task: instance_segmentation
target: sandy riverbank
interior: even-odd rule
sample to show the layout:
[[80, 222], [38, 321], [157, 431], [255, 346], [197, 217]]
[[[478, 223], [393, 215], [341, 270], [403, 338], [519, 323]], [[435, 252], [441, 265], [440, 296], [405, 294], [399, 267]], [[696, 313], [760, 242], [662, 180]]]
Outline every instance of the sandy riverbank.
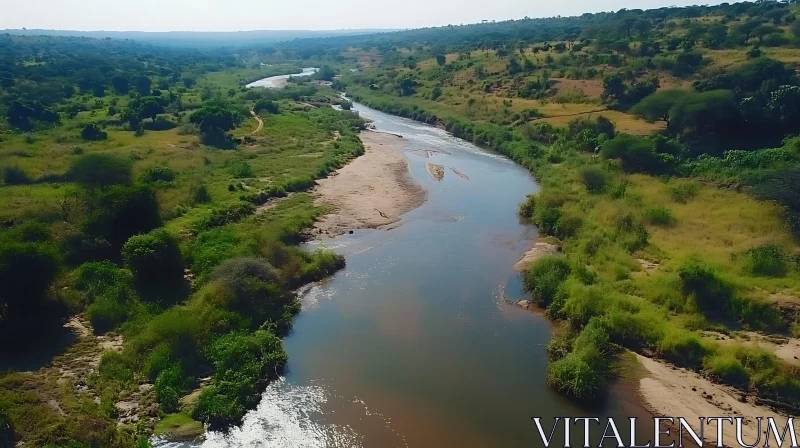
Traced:
[[[754, 443], [759, 437], [756, 417], [765, 417], [761, 427], [762, 437], [759, 446], [764, 444], [763, 432], [767, 429], [766, 417], [773, 417], [781, 432], [788, 418], [771, 408], [753, 403], [753, 397], [744, 397], [742, 392], [730, 387], [713, 383], [692, 371], [672, 366], [663, 362], [636, 354], [638, 361], [644, 367], [643, 376], [639, 381], [639, 390], [643, 404], [650, 412], [657, 416], [674, 417], [684, 417], [696, 431], [699, 431], [699, 417], [743, 417], [743, 436], [746, 443]], [[724, 446], [739, 446], [736, 442], [736, 426], [725, 422], [723, 426]], [[717, 426], [713, 422], [705, 426], [706, 441], [716, 442]]]
[[408, 172], [408, 164], [402, 150], [405, 143], [402, 138], [389, 134], [369, 131], [361, 132], [360, 137], [366, 148], [366, 153], [350, 163], [329, 178], [319, 180], [314, 192], [316, 205], [332, 205], [333, 211], [317, 222], [314, 227], [314, 236], [321, 239], [336, 236], [355, 229], [376, 228], [397, 222], [402, 214], [424, 203], [426, 194], [423, 188], [412, 180]]

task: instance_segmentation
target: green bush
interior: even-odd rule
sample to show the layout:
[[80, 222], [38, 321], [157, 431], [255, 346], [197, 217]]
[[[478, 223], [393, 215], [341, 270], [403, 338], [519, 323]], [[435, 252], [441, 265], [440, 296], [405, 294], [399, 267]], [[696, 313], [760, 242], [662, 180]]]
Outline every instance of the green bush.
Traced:
[[535, 262], [524, 276], [523, 280], [526, 290], [530, 292], [534, 302], [540, 306], [546, 307], [553, 301], [559, 288], [569, 276], [571, 272], [571, 268], [569, 263], [564, 257], [552, 256], [548, 256], [540, 259]]
[[675, 202], [686, 203], [698, 195], [700, 191], [700, 185], [695, 182], [682, 182], [669, 187], [669, 192], [671, 197]]
[[117, 185], [99, 190], [88, 198], [88, 210], [83, 223], [83, 229], [87, 234], [107, 240], [113, 249], [120, 250], [125, 242], [132, 236], [146, 233], [162, 225], [158, 204], [155, 194], [150, 188], [143, 186], [121, 186]]
[[134, 374], [128, 361], [121, 353], [111, 350], [104, 352], [100, 359], [98, 370], [99, 375], [105, 379], [127, 384], [132, 383], [134, 378]]
[[170, 168], [166, 166], [155, 166], [147, 169], [142, 175], [142, 179], [144, 182], [151, 183], [164, 182], [164, 183], [173, 181], [175, 179], [176, 175], [175, 171]]
[[566, 395], [586, 402], [598, 401], [604, 397], [606, 390], [606, 377], [609, 371], [612, 352], [608, 335], [599, 322], [595, 318], [581, 332], [574, 341], [572, 345], [572, 352], [561, 359], [550, 364], [548, 368], [548, 384]]
[[5, 185], [22, 185], [32, 183], [33, 179], [19, 166], [7, 166], [3, 168], [3, 180]]
[[141, 285], [161, 285], [177, 283], [183, 279], [184, 267], [181, 253], [176, 238], [163, 228], [154, 230], [147, 234], [133, 236], [123, 245], [122, 253], [126, 266], [131, 270], [137, 283]]
[[548, 355], [549, 362], [554, 362], [564, 358], [573, 351], [573, 344], [577, 336], [577, 335], [572, 328], [568, 327], [555, 333], [554, 333], [546, 348]]
[[104, 290], [100, 295], [93, 298], [93, 303], [86, 309], [86, 315], [92, 326], [95, 333], [100, 334], [113, 330], [126, 321], [130, 315], [130, 311], [132, 303], [130, 292], [127, 288], [117, 287], [111, 287]]
[[85, 140], [94, 141], [107, 140], [108, 134], [95, 124], [86, 124], [81, 131], [81, 137]]
[[165, 370], [174, 364], [170, 347], [166, 344], [163, 343], [156, 346], [150, 353], [145, 364], [144, 371], [147, 377], [151, 381], [155, 381], [161, 372]]
[[644, 214], [647, 220], [651, 224], [661, 226], [670, 226], [675, 223], [675, 219], [671, 211], [665, 207], [660, 205], [646, 208]]
[[602, 319], [602, 324], [608, 333], [612, 342], [631, 349], [638, 349], [652, 346], [658, 342], [664, 334], [661, 326], [662, 318], [646, 315], [640, 312], [633, 312], [621, 309], [612, 309], [605, 314]]
[[669, 155], [659, 154], [655, 152], [653, 143], [647, 139], [626, 134], [621, 133], [611, 139], [606, 141], [601, 148], [600, 155], [605, 159], [619, 159], [624, 170], [630, 172], [641, 172], [653, 174], [661, 174], [670, 171], [672, 162]]
[[741, 388], [745, 388], [749, 383], [750, 378], [748, 372], [740, 361], [730, 354], [708, 357], [703, 364], [705, 370], [714, 378], [722, 383]]
[[520, 204], [518, 211], [519, 215], [524, 218], [529, 219], [533, 218], [534, 213], [535, 209], [535, 205], [536, 199], [534, 195], [528, 195], [525, 201]]
[[581, 286], [572, 289], [562, 308], [562, 313], [569, 323], [575, 328], [581, 328], [588, 324], [591, 319], [596, 316], [601, 316], [606, 311], [610, 304], [607, 294], [598, 286]]
[[603, 169], [595, 165], [590, 166], [585, 166], [580, 168], [579, 171], [580, 180], [590, 193], [599, 193], [604, 190], [608, 182], [608, 177]]
[[71, 165], [67, 173], [67, 178], [84, 186], [89, 187], [103, 187], [113, 185], [127, 185], [131, 183], [131, 165], [130, 161], [114, 156], [95, 153], [80, 156], [73, 160]]
[[252, 168], [248, 162], [244, 161], [239, 161], [231, 165], [230, 169], [231, 175], [235, 178], [239, 179], [244, 178], [249, 178], [253, 177], [253, 173]]
[[692, 368], [696, 368], [701, 366], [705, 357], [710, 351], [709, 347], [704, 343], [699, 335], [689, 332], [676, 330], [667, 334], [659, 343], [658, 351], [662, 356], [675, 364]]
[[745, 254], [746, 256], [746, 266], [748, 271], [754, 275], [770, 277], [782, 277], [787, 274], [789, 267], [789, 255], [781, 248], [774, 245], [766, 245], [747, 250]]
[[178, 411], [179, 403], [179, 399], [185, 391], [187, 381], [182, 368], [179, 364], [173, 364], [160, 372], [155, 381], [154, 388], [156, 399], [165, 413], [173, 413]]
[[193, 199], [195, 203], [200, 204], [205, 204], [211, 202], [211, 198], [206, 185], [202, 184], [193, 190]]
[[682, 283], [683, 291], [685, 295], [694, 297], [695, 302], [701, 310], [712, 312], [725, 312], [730, 311], [731, 302], [734, 296], [735, 291], [733, 285], [721, 278], [710, 268], [695, 258], [691, 258], [681, 265], [678, 272]]

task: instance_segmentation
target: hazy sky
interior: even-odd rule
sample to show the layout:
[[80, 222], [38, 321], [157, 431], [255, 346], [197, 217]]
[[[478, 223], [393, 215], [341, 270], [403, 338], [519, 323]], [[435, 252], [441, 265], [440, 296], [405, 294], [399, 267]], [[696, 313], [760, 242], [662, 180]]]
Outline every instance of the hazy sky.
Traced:
[[645, 9], [676, 4], [680, 6], [697, 2], [672, 3], [667, 0], [642, 0], [635, 2], [620, 0], [361, 0], [74, 0], [0, 0], [0, 29], [15, 28], [66, 29], [70, 30], [217, 31], [288, 29], [318, 30], [368, 28], [413, 28], [516, 18], [567, 15], [632, 8]]

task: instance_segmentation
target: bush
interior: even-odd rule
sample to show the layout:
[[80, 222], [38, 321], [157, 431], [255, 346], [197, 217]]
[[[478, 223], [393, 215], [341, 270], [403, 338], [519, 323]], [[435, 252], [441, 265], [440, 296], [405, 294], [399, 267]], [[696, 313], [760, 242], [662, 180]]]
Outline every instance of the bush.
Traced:
[[280, 339], [266, 331], [257, 331], [252, 334], [231, 333], [221, 337], [211, 345], [208, 351], [208, 357], [213, 362], [215, 369], [214, 381], [212, 385], [203, 390], [193, 413], [193, 418], [208, 424], [211, 429], [221, 429], [240, 421], [248, 408], [256, 404], [259, 399], [258, 395], [269, 381], [278, 378], [288, 358], [282, 347]]
[[193, 199], [195, 203], [200, 204], [205, 204], [211, 202], [211, 198], [206, 185], [202, 184], [193, 190]]
[[661, 355], [673, 363], [678, 365], [693, 368], [701, 367], [704, 358], [709, 351], [708, 347], [704, 343], [699, 335], [684, 331], [676, 330], [669, 333], [660, 341], [658, 349]]
[[608, 181], [607, 175], [603, 169], [597, 166], [584, 166], [579, 169], [579, 174], [581, 181], [590, 193], [599, 193], [604, 190]]
[[618, 134], [618, 135], [602, 144], [600, 155], [606, 159], [619, 159], [624, 170], [630, 172], [641, 172], [653, 174], [660, 174], [668, 172], [671, 168], [671, 163], [668, 155], [655, 153], [653, 142], [646, 139], [625, 134]]
[[174, 180], [176, 176], [175, 171], [170, 168], [166, 166], [155, 166], [147, 169], [142, 175], [142, 180], [147, 183], [166, 182], [170, 182]]
[[724, 311], [730, 311], [731, 303], [735, 293], [733, 285], [721, 278], [712, 270], [707, 266], [695, 258], [691, 258], [681, 265], [678, 272], [681, 280], [684, 294], [688, 296], [693, 296], [696, 303], [701, 310], [713, 312]]
[[730, 354], [720, 355], [707, 358], [703, 364], [706, 371], [716, 380], [726, 384], [741, 388], [745, 388], [749, 383], [750, 377], [747, 371], [740, 361]]
[[30, 317], [44, 312], [46, 293], [55, 279], [59, 269], [59, 261], [58, 252], [54, 246], [48, 243], [28, 243], [10, 242], [0, 244], [0, 309], [5, 305], [3, 324], [11, 320], [10, 316]]
[[787, 274], [789, 266], [789, 257], [783, 249], [774, 245], [766, 245], [759, 247], [753, 248], [746, 251], [746, 267], [749, 272], [755, 275], [770, 277], [782, 277]]
[[22, 185], [32, 183], [33, 179], [19, 166], [8, 166], [3, 168], [3, 180], [5, 185]]
[[670, 226], [674, 224], [675, 220], [674, 216], [670, 210], [663, 206], [653, 206], [645, 209], [644, 214], [647, 220], [651, 224], [661, 226]]
[[596, 319], [590, 322], [581, 332], [574, 341], [572, 345], [572, 352], [561, 359], [550, 364], [548, 368], [548, 384], [556, 388], [559, 392], [585, 402], [597, 401], [603, 398], [606, 388], [606, 378], [610, 365], [609, 357], [612, 351], [609, 341], [609, 336]]
[[684, 203], [684, 204], [698, 195], [700, 191], [700, 185], [695, 182], [681, 182], [680, 184], [669, 186], [669, 192], [671, 197], [675, 202]]
[[127, 320], [130, 315], [130, 307], [133, 300], [129, 289], [122, 287], [109, 287], [93, 298], [93, 303], [87, 308], [86, 315], [92, 325], [93, 329], [96, 334], [102, 334], [115, 329]]
[[569, 277], [571, 270], [569, 263], [565, 258], [556, 256], [550, 256], [542, 258], [534, 263], [524, 276], [523, 280], [526, 290], [531, 293], [533, 301], [540, 306], [546, 307], [553, 301], [560, 286]]
[[249, 178], [253, 177], [253, 172], [251, 167], [248, 162], [244, 161], [240, 161], [231, 165], [230, 169], [231, 175], [235, 178]]
[[87, 124], [82, 128], [81, 133], [81, 137], [85, 140], [92, 141], [107, 140], [108, 134], [95, 124]]
[[67, 178], [84, 186], [89, 188], [98, 187], [104, 187], [112, 185], [127, 185], [131, 183], [131, 164], [129, 161], [110, 155], [94, 153], [80, 156], [73, 160], [70, 168], [67, 173]]
[[147, 377], [150, 381], [154, 381], [159, 377], [160, 373], [174, 364], [170, 347], [166, 344], [159, 344], [152, 350], [147, 358], [144, 371]]
[[533, 218], [535, 207], [536, 197], [533, 195], [528, 195], [525, 201], [520, 204], [518, 212], [520, 216], [524, 218], [529, 219]]
[[88, 198], [88, 211], [84, 219], [83, 228], [86, 233], [109, 242], [114, 250], [119, 250], [126, 241], [132, 236], [145, 233], [161, 226], [161, 218], [159, 210], [159, 206], [154, 193], [150, 188], [143, 186], [134, 186], [130, 187], [118, 185], [97, 191]]
[[127, 384], [132, 382], [134, 378], [133, 372], [126, 358], [118, 352], [110, 350], [102, 354], [98, 368], [98, 372], [102, 378], [118, 382]]
[[126, 266], [131, 270], [137, 283], [141, 285], [160, 285], [176, 283], [183, 279], [184, 266], [179, 246], [176, 238], [165, 229], [157, 229], [147, 234], [134, 236], [123, 245], [122, 253]]
[[186, 381], [182, 367], [178, 364], [174, 364], [161, 371], [158, 375], [154, 385], [156, 399], [165, 413], [173, 413], [178, 411], [179, 403], [179, 399], [185, 391], [185, 387]]
[[230, 204], [223, 207], [212, 210], [210, 214], [198, 220], [195, 226], [196, 230], [201, 231], [211, 229], [215, 227], [219, 227], [229, 223], [236, 222], [256, 212], [253, 204], [246, 202], [240, 202], [238, 203]]

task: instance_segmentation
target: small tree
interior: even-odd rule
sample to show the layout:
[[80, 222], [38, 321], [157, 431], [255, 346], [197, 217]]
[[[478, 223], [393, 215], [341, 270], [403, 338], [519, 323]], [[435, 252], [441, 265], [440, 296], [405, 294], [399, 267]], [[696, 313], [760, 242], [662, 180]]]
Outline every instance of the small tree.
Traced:
[[164, 229], [156, 229], [147, 234], [132, 236], [123, 247], [122, 254], [126, 265], [132, 272], [137, 283], [141, 285], [164, 285], [182, 280], [184, 266], [180, 250], [176, 238]]
[[437, 54], [435, 57], [436, 61], [439, 66], [444, 66], [446, 63], [446, 56], [441, 54]]

